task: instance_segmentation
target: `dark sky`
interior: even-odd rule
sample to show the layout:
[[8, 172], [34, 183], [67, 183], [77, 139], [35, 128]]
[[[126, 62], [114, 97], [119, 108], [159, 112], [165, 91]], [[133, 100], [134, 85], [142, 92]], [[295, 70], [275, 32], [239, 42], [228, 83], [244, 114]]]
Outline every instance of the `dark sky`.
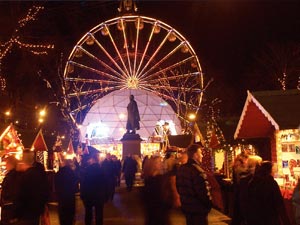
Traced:
[[[254, 91], [279, 88], [275, 78], [266, 73], [264, 77], [257, 69], [262, 66], [254, 59], [270, 45], [285, 45], [291, 43], [299, 44], [300, 36], [300, 2], [287, 0], [262, 0], [258, 1], [252, 0], [200, 0], [198, 1], [138, 1], [139, 14], [158, 19], [170, 25], [182, 34], [191, 44], [197, 54], [204, 73], [204, 77], [206, 84], [212, 77], [214, 80], [205, 93], [207, 99], [220, 98], [222, 102], [219, 107], [222, 115], [231, 116], [239, 116], [246, 98], [246, 90]], [[55, 65], [59, 60], [60, 53], [64, 53], [64, 57], [66, 58], [78, 40], [93, 27], [107, 20], [117, 16], [117, 8], [120, 2], [112, 1], [84, 1], [42, 2], [36, 1], [36, 3], [44, 5], [45, 9], [40, 13], [37, 20], [33, 22], [21, 32], [24, 40], [39, 43], [55, 43], [55, 49], [49, 56], [37, 60], [29, 54], [17, 52], [10, 54], [3, 62], [3, 71], [12, 77], [22, 70], [24, 75], [22, 82], [41, 84], [40, 80], [36, 80], [36, 71], [41, 67], [43, 71], [47, 71], [50, 78], [56, 75], [57, 68], [45, 69], [50, 65]], [[18, 20], [34, 2], [10, 2], [0, 1], [0, 39], [1, 43], [7, 40], [16, 26]], [[41, 94], [37, 94], [41, 101], [46, 98]], [[295, 88], [296, 84], [291, 84], [290, 88]]]

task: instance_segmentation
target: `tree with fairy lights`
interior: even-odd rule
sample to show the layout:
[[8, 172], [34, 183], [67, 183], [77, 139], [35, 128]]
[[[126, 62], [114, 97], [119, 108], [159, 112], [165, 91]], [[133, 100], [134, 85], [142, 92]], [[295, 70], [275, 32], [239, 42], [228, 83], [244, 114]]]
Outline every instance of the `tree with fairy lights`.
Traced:
[[[256, 88], [265, 90], [268, 89], [280, 88], [281, 90], [292, 89], [296, 88], [296, 89], [300, 90], [300, 43], [292, 43], [269, 43], [264, 50], [259, 53], [255, 58], [256, 62], [255, 71], [250, 73], [251, 79], [247, 80], [247, 82], [258, 80], [262, 80], [260, 83], [261, 87], [256, 85]], [[274, 78], [270, 80], [268, 79], [263, 80], [260, 77], [269, 77]]]
[[12, 53], [12, 50], [15, 46], [21, 49], [29, 52], [35, 55], [47, 55], [49, 49], [53, 49], [55, 45], [49, 44], [33, 44], [25, 42], [22, 39], [21, 33], [28, 23], [37, 20], [37, 16], [40, 11], [44, 9], [44, 7], [40, 6], [32, 6], [28, 11], [25, 17], [21, 18], [18, 22], [18, 24], [8, 40], [4, 42], [0, 42], [0, 91], [4, 91], [6, 87], [6, 79], [4, 74], [3, 73], [2, 68], [2, 64], [3, 60], [8, 54]]

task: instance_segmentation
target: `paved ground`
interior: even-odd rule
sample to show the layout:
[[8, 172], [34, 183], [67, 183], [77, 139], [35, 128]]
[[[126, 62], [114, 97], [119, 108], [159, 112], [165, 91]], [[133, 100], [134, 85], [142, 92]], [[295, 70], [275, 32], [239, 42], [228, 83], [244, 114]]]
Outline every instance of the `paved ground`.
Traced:
[[[125, 187], [121, 187], [116, 190], [116, 193], [113, 201], [106, 204], [104, 210], [104, 225], [144, 225], [144, 216], [142, 204], [139, 196], [140, 192], [140, 187], [135, 187], [132, 192], [127, 192]], [[209, 225], [224, 225], [229, 224], [230, 218], [225, 215], [214, 209], [209, 213]], [[76, 225], [84, 225], [84, 209], [81, 200], [77, 195]], [[183, 215], [180, 211], [174, 209], [171, 213], [171, 217], [172, 225], [185, 225], [185, 219]], [[59, 224], [57, 213], [57, 203], [51, 203], [49, 207], [50, 211], [50, 217], [51, 225]]]

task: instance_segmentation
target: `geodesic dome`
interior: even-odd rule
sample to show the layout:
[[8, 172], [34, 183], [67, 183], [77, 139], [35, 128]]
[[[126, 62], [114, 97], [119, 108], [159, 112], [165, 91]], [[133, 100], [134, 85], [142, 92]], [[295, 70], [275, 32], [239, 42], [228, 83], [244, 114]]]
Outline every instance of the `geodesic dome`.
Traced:
[[132, 94], [137, 103], [141, 119], [140, 124], [140, 128], [137, 132], [141, 137], [142, 139], [146, 140], [155, 133], [155, 128], [158, 123], [168, 122], [170, 124], [171, 134], [175, 135], [181, 133], [181, 125], [179, 120], [171, 106], [166, 101], [152, 93], [143, 90], [129, 89], [120, 90], [114, 91], [100, 99], [94, 104], [87, 114], [80, 129], [82, 139], [89, 138], [103, 139], [118, 140], [122, 138], [126, 131], [127, 113], [127, 106], [129, 102], [129, 96]]

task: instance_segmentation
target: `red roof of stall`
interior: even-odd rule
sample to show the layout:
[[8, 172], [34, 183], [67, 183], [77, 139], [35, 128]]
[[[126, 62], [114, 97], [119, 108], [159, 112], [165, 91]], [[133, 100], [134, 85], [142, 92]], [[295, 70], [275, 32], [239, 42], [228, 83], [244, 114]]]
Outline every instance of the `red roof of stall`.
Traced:
[[47, 145], [46, 145], [43, 134], [42, 135], [42, 130], [40, 130], [37, 135], [33, 143], [31, 148], [35, 151], [48, 151]]
[[254, 138], [267, 137], [275, 130], [292, 129], [299, 128], [300, 124], [300, 90], [281, 90], [279, 91], [271, 91], [253, 92], [247, 91], [248, 95], [238, 124], [234, 136], [235, 139], [240, 138]]

